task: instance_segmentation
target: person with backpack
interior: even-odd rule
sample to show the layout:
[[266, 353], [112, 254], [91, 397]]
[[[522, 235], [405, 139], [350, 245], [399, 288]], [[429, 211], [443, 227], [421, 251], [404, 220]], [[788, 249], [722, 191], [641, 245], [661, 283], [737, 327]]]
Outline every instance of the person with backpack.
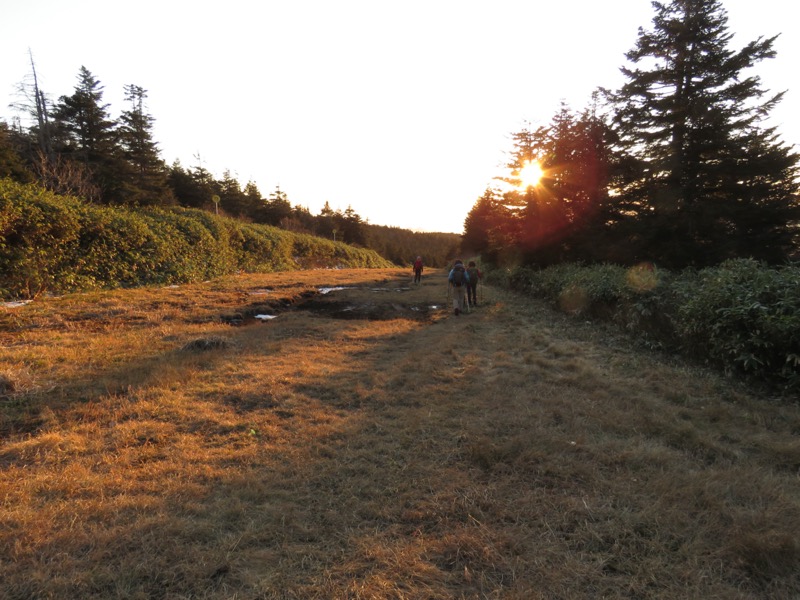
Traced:
[[421, 256], [417, 256], [415, 262], [413, 263], [414, 279], [414, 283], [421, 283], [421, 276], [423, 269], [423, 262]]
[[463, 312], [466, 300], [466, 292], [469, 281], [469, 276], [464, 266], [462, 261], [458, 259], [449, 273], [448, 278], [448, 284], [452, 287], [453, 295], [454, 314], [458, 316]]
[[479, 281], [482, 277], [482, 274], [476, 265], [475, 261], [470, 261], [467, 268], [468, 280], [469, 280], [467, 288], [467, 299], [471, 306], [477, 306], [477, 289]]

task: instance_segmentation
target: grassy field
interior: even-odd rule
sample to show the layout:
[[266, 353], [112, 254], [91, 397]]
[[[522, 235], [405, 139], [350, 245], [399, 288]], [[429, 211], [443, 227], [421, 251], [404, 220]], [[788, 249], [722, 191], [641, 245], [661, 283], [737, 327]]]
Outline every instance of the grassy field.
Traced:
[[800, 410], [796, 404], [760, 396], [714, 374], [633, 347], [616, 332], [558, 315], [538, 303], [487, 288], [471, 313], [457, 317], [447, 308], [444, 272], [426, 272], [421, 286], [412, 285], [409, 270], [323, 270], [233, 277], [196, 285], [67, 296], [0, 310], [0, 591], [2, 599], [596, 599], [795, 599], [800, 597]]

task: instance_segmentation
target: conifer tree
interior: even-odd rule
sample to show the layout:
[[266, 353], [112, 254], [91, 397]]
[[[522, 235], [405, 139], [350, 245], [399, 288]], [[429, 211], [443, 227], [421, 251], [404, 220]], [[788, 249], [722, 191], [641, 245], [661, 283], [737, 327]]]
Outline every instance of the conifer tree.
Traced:
[[291, 218], [292, 214], [292, 208], [288, 199], [288, 195], [277, 186], [264, 203], [262, 210], [262, 215], [260, 222], [276, 226], [280, 225], [283, 220]]
[[147, 96], [147, 91], [136, 85], [124, 85], [125, 101], [130, 103], [129, 109], [122, 112], [118, 131], [120, 144], [125, 161], [120, 167], [127, 167], [123, 191], [125, 202], [135, 204], [146, 204], [169, 205], [175, 202], [174, 196], [168, 186], [166, 166], [160, 157], [157, 143], [153, 140], [153, 128], [154, 118], [145, 111], [144, 101]]
[[103, 86], [86, 67], [81, 66], [78, 76], [78, 82], [72, 96], [61, 96], [54, 112], [55, 132], [54, 150], [65, 159], [81, 163], [90, 171], [95, 184], [101, 189], [101, 199], [106, 202], [115, 202], [120, 200], [119, 155], [117, 151], [116, 124], [109, 116], [108, 105], [103, 103]]
[[520, 220], [517, 209], [510, 208], [511, 204], [521, 205], [520, 194], [516, 192], [509, 192], [502, 194], [497, 190], [488, 187], [484, 193], [476, 202], [465, 218], [461, 247], [465, 253], [482, 255], [490, 262], [498, 263], [502, 257], [507, 256], [512, 248], [518, 246], [520, 237], [519, 226]]
[[342, 230], [342, 241], [347, 243], [361, 246], [365, 246], [367, 242], [366, 224], [351, 206], [348, 206], [342, 216], [341, 226]]
[[750, 256], [775, 262], [783, 259], [792, 248], [794, 223], [799, 219], [796, 183], [798, 156], [781, 142], [774, 128], [764, 128], [764, 120], [784, 94], [766, 95], [758, 76], [745, 72], [759, 62], [775, 56], [773, 45], [776, 37], [761, 37], [736, 51], [729, 48], [733, 36], [727, 29], [727, 13], [718, 0], [675, 0], [652, 3], [655, 10], [652, 30], [640, 29], [636, 46], [626, 56], [632, 64], [621, 69], [628, 81], [616, 92], [606, 94], [615, 109], [613, 123], [623, 146], [635, 165], [620, 189], [620, 199], [626, 203], [628, 215], [635, 217], [635, 238], [639, 240], [638, 255], [671, 266], [714, 264], [729, 257]]

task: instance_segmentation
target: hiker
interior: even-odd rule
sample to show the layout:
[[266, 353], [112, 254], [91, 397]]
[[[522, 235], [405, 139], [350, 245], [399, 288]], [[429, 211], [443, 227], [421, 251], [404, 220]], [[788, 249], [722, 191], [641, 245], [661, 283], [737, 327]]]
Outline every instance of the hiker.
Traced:
[[415, 262], [413, 263], [414, 279], [414, 283], [421, 283], [421, 276], [423, 269], [423, 262], [421, 256], [417, 256]]
[[469, 276], [461, 260], [457, 259], [448, 276], [448, 282], [453, 291], [453, 297], [454, 315], [459, 316], [464, 309], [466, 298], [466, 290], [469, 283]]
[[468, 275], [467, 298], [468, 301], [471, 306], [477, 306], [477, 289], [479, 281], [482, 277], [482, 274], [476, 265], [475, 261], [470, 261], [466, 270]]

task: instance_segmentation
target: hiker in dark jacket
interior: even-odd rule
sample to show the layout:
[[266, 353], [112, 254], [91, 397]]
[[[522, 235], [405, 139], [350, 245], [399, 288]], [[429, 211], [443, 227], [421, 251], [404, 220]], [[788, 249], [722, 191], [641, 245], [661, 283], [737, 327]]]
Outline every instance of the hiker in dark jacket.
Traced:
[[423, 262], [421, 256], [418, 256], [413, 264], [414, 278], [414, 283], [421, 283], [421, 276], [423, 269]]
[[479, 281], [482, 278], [482, 274], [476, 265], [475, 261], [470, 261], [466, 270], [468, 275], [467, 300], [471, 306], [477, 306], [477, 289]]
[[448, 278], [449, 285], [452, 286], [453, 296], [454, 315], [459, 316], [464, 310], [466, 299], [466, 292], [469, 281], [469, 276], [461, 260], [456, 260], [453, 267], [449, 273]]

